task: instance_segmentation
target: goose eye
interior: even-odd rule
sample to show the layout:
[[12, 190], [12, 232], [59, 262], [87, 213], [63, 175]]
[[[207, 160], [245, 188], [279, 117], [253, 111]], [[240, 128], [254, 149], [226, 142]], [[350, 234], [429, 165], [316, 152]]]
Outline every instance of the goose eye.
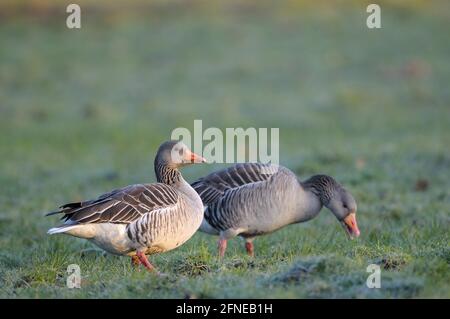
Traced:
[[348, 209], [348, 207], [346, 203], [343, 203], [343, 207], [346, 209]]
[[179, 155], [182, 156], [183, 154], [183, 149], [180, 149], [179, 151]]

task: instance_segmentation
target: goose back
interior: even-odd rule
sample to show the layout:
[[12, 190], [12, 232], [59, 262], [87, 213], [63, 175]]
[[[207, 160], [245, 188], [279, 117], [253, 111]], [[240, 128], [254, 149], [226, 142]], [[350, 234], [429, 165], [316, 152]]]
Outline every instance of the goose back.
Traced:
[[199, 194], [205, 206], [204, 220], [200, 229], [205, 232], [216, 233], [231, 230], [245, 236], [253, 236], [273, 231], [289, 223], [295, 222], [296, 218], [295, 214], [297, 205], [296, 199], [300, 186], [296, 176], [291, 171], [284, 167], [271, 164], [249, 163], [242, 163], [213, 173], [193, 183], [193, 187]]

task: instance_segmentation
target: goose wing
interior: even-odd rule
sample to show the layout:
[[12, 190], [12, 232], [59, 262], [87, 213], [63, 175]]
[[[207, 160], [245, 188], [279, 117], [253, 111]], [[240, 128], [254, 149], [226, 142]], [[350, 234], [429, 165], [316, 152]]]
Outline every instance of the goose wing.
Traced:
[[114, 190], [100, 196], [96, 199], [82, 202], [69, 203], [61, 206], [59, 210], [46, 215], [60, 214], [64, 214], [61, 219], [64, 219], [66, 223], [75, 224], [104, 223], [117, 223], [128, 224], [138, 219], [147, 213], [177, 205], [179, 198], [178, 192], [168, 185], [160, 183], [152, 184], [137, 184]]
[[241, 163], [225, 169], [214, 172], [192, 183], [192, 186], [197, 192], [201, 198], [205, 206], [207, 206], [217, 201], [225, 195], [230, 190], [242, 187], [246, 185], [262, 182], [267, 180], [278, 171], [279, 166], [271, 164], [251, 163]]

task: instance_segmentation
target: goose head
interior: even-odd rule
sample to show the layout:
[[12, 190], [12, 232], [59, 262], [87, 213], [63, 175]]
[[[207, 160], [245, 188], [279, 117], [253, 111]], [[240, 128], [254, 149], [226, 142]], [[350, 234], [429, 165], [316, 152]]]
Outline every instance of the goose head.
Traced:
[[157, 152], [155, 160], [155, 165], [166, 166], [174, 169], [191, 164], [200, 163], [205, 163], [206, 161], [203, 157], [192, 152], [183, 142], [171, 140], [161, 144]]
[[325, 175], [317, 175], [312, 177], [307, 181], [305, 183], [319, 198], [322, 204], [330, 210], [341, 223], [350, 239], [352, 239], [359, 236], [360, 234], [356, 219], [357, 204], [352, 194], [348, 191], [332, 177]]
[[341, 223], [349, 237], [352, 239], [360, 235], [360, 231], [357, 224], [356, 217], [356, 213], [357, 207], [356, 202], [352, 195], [345, 188], [341, 187], [335, 190], [329, 202], [325, 205], [336, 217]]

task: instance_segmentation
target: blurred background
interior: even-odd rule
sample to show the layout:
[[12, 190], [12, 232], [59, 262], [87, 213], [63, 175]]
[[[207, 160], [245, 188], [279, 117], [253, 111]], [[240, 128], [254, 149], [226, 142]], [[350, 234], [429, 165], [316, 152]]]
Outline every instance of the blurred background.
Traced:
[[82, 29], [66, 28], [66, 2], [42, 0], [36, 1], [3, 1], [0, 6], [0, 57], [1, 175], [5, 184], [41, 180], [48, 174], [64, 177], [58, 183], [69, 182], [80, 186], [81, 181], [75, 179], [103, 173], [107, 177], [125, 177], [129, 180], [147, 180], [152, 173], [152, 158], [157, 147], [177, 127], [193, 128], [194, 119], [203, 119], [203, 127], [280, 127], [280, 161], [306, 175], [317, 169], [301, 162], [358, 160], [361, 167], [366, 161], [395, 154], [425, 156], [418, 146], [447, 160], [449, 140], [450, 65], [449, 61], [448, 20], [450, 16], [448, 1], [380, 1], [382, 12], [382, 30], [366, 28], [366, 7], [369, 2], [359, 1], [233, 1], [77, 1], [82, 10]]
[[[399, 222], [398, 234], [428, 224], [449, 226], [450, 108], [450, 44], [449, 37], [450, 1], [380, 1], [382, 28], [370, 30], [366, 25], [366, 6], [372, 1], [176, 1], [134, 1], [102, 0], [76, 1], [81, 7], [81, 29], [67, 29], [66, 22], [68, 1], [24, 1], [2, 0], [0, 4], [0, 211], [1, 247], [10, 247], [13, 243], [27, 247], [44, 238], [45, 229], [55, 221], [41, 218], [43, 213], [65, 202], [90, 198], [116, 187], [134, 183], [154, 181], [153, 160], [158, 145], [169, 137], [175, 127], [193, 128], [194, 119], [203, 119], [203, 127], [280, 127], [280, 161], [304, 178], [319, 173], [332, 174], [352, 191], [360, 204], [361, 222], [369, 241], [384, 232], [380, 220]], [[184, 169], [185, 178], [191, 181], [221, 165], [200, 165]], [[14, 234], [19, 224], [30, 235], [17, 244]], [[421, 215], [424, 209], [430, 210], [429, 221], [421, 224]], [[336, 223], [327, 216], [320, 223]], [[443, 251], [448, 258], [448, 246]]]

